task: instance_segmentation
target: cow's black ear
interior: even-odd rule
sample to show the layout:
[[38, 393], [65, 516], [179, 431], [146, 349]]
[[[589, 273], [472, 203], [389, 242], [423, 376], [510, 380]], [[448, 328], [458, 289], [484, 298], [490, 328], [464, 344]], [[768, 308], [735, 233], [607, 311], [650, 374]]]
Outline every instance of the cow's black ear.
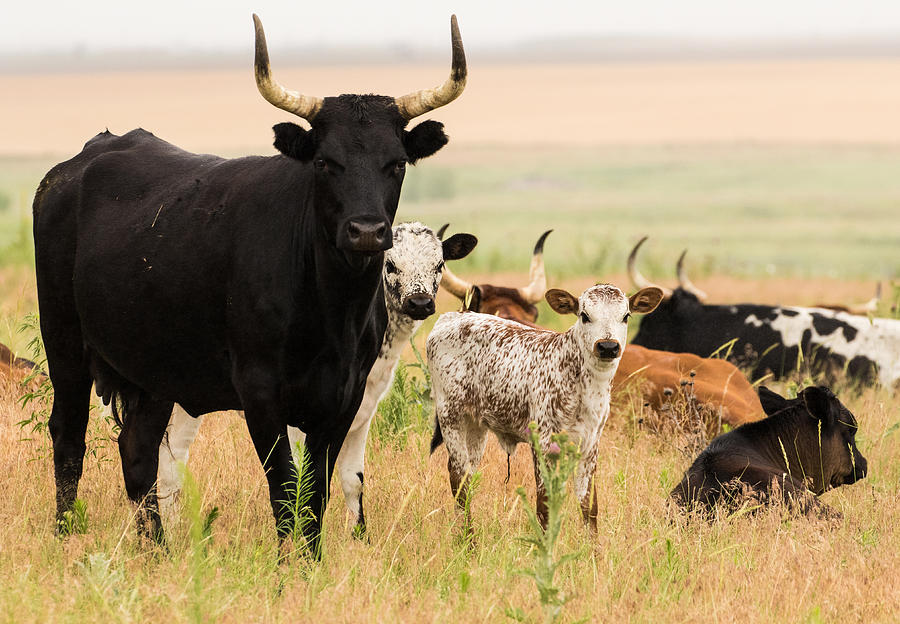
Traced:
[[815, 418], [821, 420], [826, 427], [830, 427], [834, 425], [839, 414], [839, 402], [831, 391], [827, 387], [821, 386], [811, 386], [801, 391], [799, 395], [808, 412]]
[[560, 289], [550, 289], [545, 294], [545, 298], [553, 310], [559, 314], [563, 315], [570, 314], [577, 314], [579, 305], [576, 297], [567, 291]]
[[781, 411], [789, 406], [789, 400], [779, 395], [765, 386], [759, 386], [758, 391], [759, 399], [765, 413], [770, 416], [777, 412]]
[[311, 131], [308, 131], [293, 123], [286, 122], [275, 125], [273, 129], [275, 136], [274, 147], [280, 152], [286, 156], [305, 162], [309, 161], [313, 158], [315, 150], [314, 140]]
[[415, 126], [412, 130], [403, 132], [403, 142], [407, 155], [408, 162], [414, 165], [418, 160], [432, 155], [448, 143], [449, 139], [443, 130], [443, 123], [432, 120], [427, 120]]
[[477, 243], [477, 238], [473, 235], [465, 233], [459, 233], [452, 236], [446, 240], [442, 241], [443, 255], [444, 260], [456, 260], [464, 258], [473, 250]]

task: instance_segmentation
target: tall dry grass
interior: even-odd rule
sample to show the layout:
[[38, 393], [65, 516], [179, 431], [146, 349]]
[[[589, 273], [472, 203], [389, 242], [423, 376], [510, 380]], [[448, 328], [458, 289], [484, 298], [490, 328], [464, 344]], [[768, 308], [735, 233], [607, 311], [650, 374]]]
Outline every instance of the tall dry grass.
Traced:
[[[482, 465], [482, 479], [473, 500], [474, 548], [470, 548], [449, 491], [444, 448], [429, 457], [427, 428], [408, 427], [406, 445], [373, 436], [367, 450], [366, 500], [368, 542], [352, 538], [337, 485], [327, 514], [324, 560], [316, 565], [297, 552], [279, 565], [264, 477], [242, 420], [229, 413], [207, 418], [193, 449], [188, 467], [198, 483], [187, 517], [169, 527], [169, 549], [158, 548], [135, 536], [133, 508], [125, 496], [112, 429], [95, 415], [93, 440], [79, 494], [88, 506], [87, 533], [62, 539], [54, 538], [54, 482], [46, 432], [29, 439], [16, 424], [28, 415], [16, 402], [21, 389], [6, 381], [0, 391], [0, 553], [0, 613], [5, 621], [247, 621], [386, 622], [505, 621], [509, 611], [536, 622], [542, 613], [532, 581], [516, 572], [529, 566], [527, 548], [514, 538], [527, 531], [525, 515], [515, 491], [521, 483], [534, 495], [530, 455], [523, 445], [513, 457], [510, 483], [505, 483], [506, 457], [492, 441]], [[621, 403], [604, 433], [597, 475], [600, 513], [598, 535], [583, 528], [575, 501], [569, 503], [559, 551], [582, 553], [558, 572], [557, 585], [573, 599], [565, 606], [562, 621], [735, 621], [748, 622], [891, 621], [897, 617], [900, 594], [900, 534], [900, 503], [898, 499], [900, 400], [884, 391], [870, 390], [844, 400], [860, 420], [859, 446], [870, 462], [868, 479], [826, 494], [824, 500], [844, 514], [838, 523], [787, 516], [777, 510], [703, 523], [671, 513], [664, 498], [693, 458], [670, 441], [637, 426], [639, 403]], [[222, 512], [202, 548], [191, 538], [191, 518], [202, 518], [215, 506]]]

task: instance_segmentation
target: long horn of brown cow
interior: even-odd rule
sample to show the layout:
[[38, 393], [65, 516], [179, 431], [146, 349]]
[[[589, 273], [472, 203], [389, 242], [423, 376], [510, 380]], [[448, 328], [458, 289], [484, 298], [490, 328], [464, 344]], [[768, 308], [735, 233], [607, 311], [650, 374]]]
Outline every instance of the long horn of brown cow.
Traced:
[[285, 89], [272, 78], [264, 30], [260, 20], [257, 15], [253, 14], [256, 41], [255, 52], [255, 76], [258, 89], [262, 96], [269, 102], [279, 108], [297, 115], [311, 122], [323, 106], [323, 98], [309, 96]]
[[440, 286], [461, 300], [465, 300], [466, 295], [473, 286], [455, 275], [445, 263], [442, 273], [442, 277]]
[[425, 89], [395, 98], [395, 102], [402, 115], [408, 120], [445, 105], [457, 98], [463, 91], [466, 85], [467, 71], [465, 54], [457, 22], [456, 15], [451, 15], [452, 64], [449, 78], [440, 86], [430, 89]]
[[688, 249], [685, 249], [680, 256], [677, 263], [677, 274], [680, 285], [682, 289], [695, 295], [699, 300], [703, 301], [707, 299], [708, 295], [703, 291], [694, 285], [688, 277], [684, 268], [683, 262]]
[[666, 299], [673, 295], [670, 289], [654, 284], [645, 278], [636, 268], [636, 258], [638, 251], [644, 242], [647, 240], [648, 236], [644, 235], [637, 243], [630, 252], [627, 262], [627, 271], [630, 279], [634, 287], [640, 289], [653, 286], [660, 288], [663, 292]]
[[552, 229], [543, 233], [538, 240], [534, 248], [529, 271], [530, 284], [527, 287], [518, 289], [520, 296], [526, 301], [533, 304], [542, 300], [547, 289], [547, 284], [543, 256], [543, 246], [547, 236], [553, 231]]

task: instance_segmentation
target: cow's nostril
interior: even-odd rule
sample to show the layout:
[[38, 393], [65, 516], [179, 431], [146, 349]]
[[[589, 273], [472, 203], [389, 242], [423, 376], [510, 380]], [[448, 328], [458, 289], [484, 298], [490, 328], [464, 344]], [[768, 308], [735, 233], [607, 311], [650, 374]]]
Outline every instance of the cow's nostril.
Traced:
[[595, 345], [595, 351], [598, 357], [606, 359], [609, 359], [618, 357], [620, 350], [620, 346], [618, 342], [613, 340], [600, 340]]
[[387, 249], [391, 247], [391, 243], [390, 227], [383, 221], [372, 222], [362, 221], [349, 221], [346, 226], [346, 232], [347, 238], [352, 247], [361, 251], [377, 251]]
[[422, 320], [435, 312], [434, 298], [427, 295], [414, 295], [405, 299], [402, 306], [402, 312], [418, 320]]

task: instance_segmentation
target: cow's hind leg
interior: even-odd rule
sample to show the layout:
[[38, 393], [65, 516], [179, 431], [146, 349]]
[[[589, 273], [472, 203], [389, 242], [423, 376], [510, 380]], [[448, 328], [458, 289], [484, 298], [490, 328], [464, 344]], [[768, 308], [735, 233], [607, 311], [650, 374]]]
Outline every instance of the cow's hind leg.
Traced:
[[53, 403], [48, 425], [49, 431], [52, 438], [56, 487], [57, 517], [57, 531], [62, 530], [65, 514], [71, 510], [76, 498], [83, 467], [83, 460], [86, 449], [85, 438], [89, 415], [89, 405], [92, 380], [87, 370], [80, 361], [73, 362], [61, 357], [52, 356], [49, 346], [47, 350], [54, 392]]
[[158, 400], [143, 392], [132, 393], [124, 406], [123, 426], [118, 441], [126, 490], [129, 499], [138, 505], [138, 528], [140, 532], [160, 543], [164, 540], [156, 487], [160, 448], [173, 408], [173, 402]]
[[439, 417], [442, 435], [448, 450], [448, 468], [451, 490], [460, 509], [465, 511], [467, 523], [470, 516], [471, 506], [472, 486], [471, 477], [477, 470], [482, 458], [486, 443], [488, 430], [480, 425], [473, 419], [464, 415], [453, 419]]

